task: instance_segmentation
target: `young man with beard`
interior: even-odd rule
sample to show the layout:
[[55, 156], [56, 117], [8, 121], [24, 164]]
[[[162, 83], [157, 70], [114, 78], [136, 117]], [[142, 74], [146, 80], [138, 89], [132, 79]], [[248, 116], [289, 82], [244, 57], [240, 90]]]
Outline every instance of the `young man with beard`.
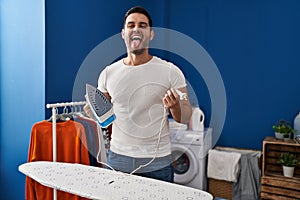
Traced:
[[[114, 111], [116, 118], [112, 125], [112, 130], [111, 145], [107, 164], [116, 170], [139, 175], [169, 182], [173, 182], [174, 177], [174, 173], [172, 165], [170, 136], [169, 138], [168, 116], [170, 112], [175, 121], [182, 123], [186, 123], [189, 121], [192, 111], [188, 98], [181, 99], [175, 89], [187, 94], [186, 83], [184, 75], [178, 67], [171, 63], [149, 54], [148, 49], [149, 43], [154, 37], [154, 31], [152, 28], [152, 20], [148, 12], [140, 6], [129, 9], [125, 15], [123, 23], [122, 36], [125, 42], [128, 56], [108, 66], [101, 72], [98, 82], [98, 89], [112, 102]], [[91, 116], [88, 105], [84, 110]]]

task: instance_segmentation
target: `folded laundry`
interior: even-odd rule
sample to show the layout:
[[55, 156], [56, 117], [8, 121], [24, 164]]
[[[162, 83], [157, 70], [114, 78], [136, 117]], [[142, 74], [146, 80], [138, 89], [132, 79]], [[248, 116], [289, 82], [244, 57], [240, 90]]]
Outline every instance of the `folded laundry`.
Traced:
[[237, 182], [238, 175], [239, 169], [239, 161], [241, 157], [241, 153], [233, 152], [220, 151], [215, 149], [211, 149], [213, 150], [209, 150], [208, 159], [207, 170], [207, 174], [208, 178], [212, 178], [220, 180], [223, 180], [231, 182]]

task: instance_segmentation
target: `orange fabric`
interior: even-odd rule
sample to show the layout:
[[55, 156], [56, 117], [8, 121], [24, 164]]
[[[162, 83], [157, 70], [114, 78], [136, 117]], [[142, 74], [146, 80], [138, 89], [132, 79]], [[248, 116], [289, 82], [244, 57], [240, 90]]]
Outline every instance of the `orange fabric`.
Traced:
[[[90, 164], [85, 133], [84, 127], [79, 123], [70, 120], [65, 122], [58, 122], [56, 125], [57, 151], [57, 162], [79, 163], [88, 165]], [[28, 162], [39, 161], [52, 161], [53, 157], [52, 146], [52, 123], [44, 120], [33, 125], [31, 132], [30, 144], [29, 148], [28, 157]], [[42, 185], [27, 176], [26, 179], [25, 200], [53, 200], [53, 189]], [[72, 194], [60, 191], [57, 191], [57, 200], [80, 200], [87, 199]]]

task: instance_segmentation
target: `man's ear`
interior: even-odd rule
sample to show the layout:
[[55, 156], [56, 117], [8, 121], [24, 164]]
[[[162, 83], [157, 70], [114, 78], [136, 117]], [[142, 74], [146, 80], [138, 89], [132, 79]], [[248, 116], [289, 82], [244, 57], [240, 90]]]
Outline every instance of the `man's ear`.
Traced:
[[121, 34], [121, 35], [124, 40], [124, 36], [125, 32], [124, 29], [122, 29]]
[[154, 31], [152, 29], [150, 35], [150, 40], [153, 40], [154, 36]]

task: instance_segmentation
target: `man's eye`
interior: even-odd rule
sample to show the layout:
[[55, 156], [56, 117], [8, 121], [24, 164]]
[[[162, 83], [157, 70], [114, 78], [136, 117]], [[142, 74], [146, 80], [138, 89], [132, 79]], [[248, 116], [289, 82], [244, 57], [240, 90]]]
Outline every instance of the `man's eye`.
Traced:
[[142, 25], [141, 23], [139, 27], [144, 29], [145, 28], [149, 27], [148, 26], [147, 24], [142, 23]]

